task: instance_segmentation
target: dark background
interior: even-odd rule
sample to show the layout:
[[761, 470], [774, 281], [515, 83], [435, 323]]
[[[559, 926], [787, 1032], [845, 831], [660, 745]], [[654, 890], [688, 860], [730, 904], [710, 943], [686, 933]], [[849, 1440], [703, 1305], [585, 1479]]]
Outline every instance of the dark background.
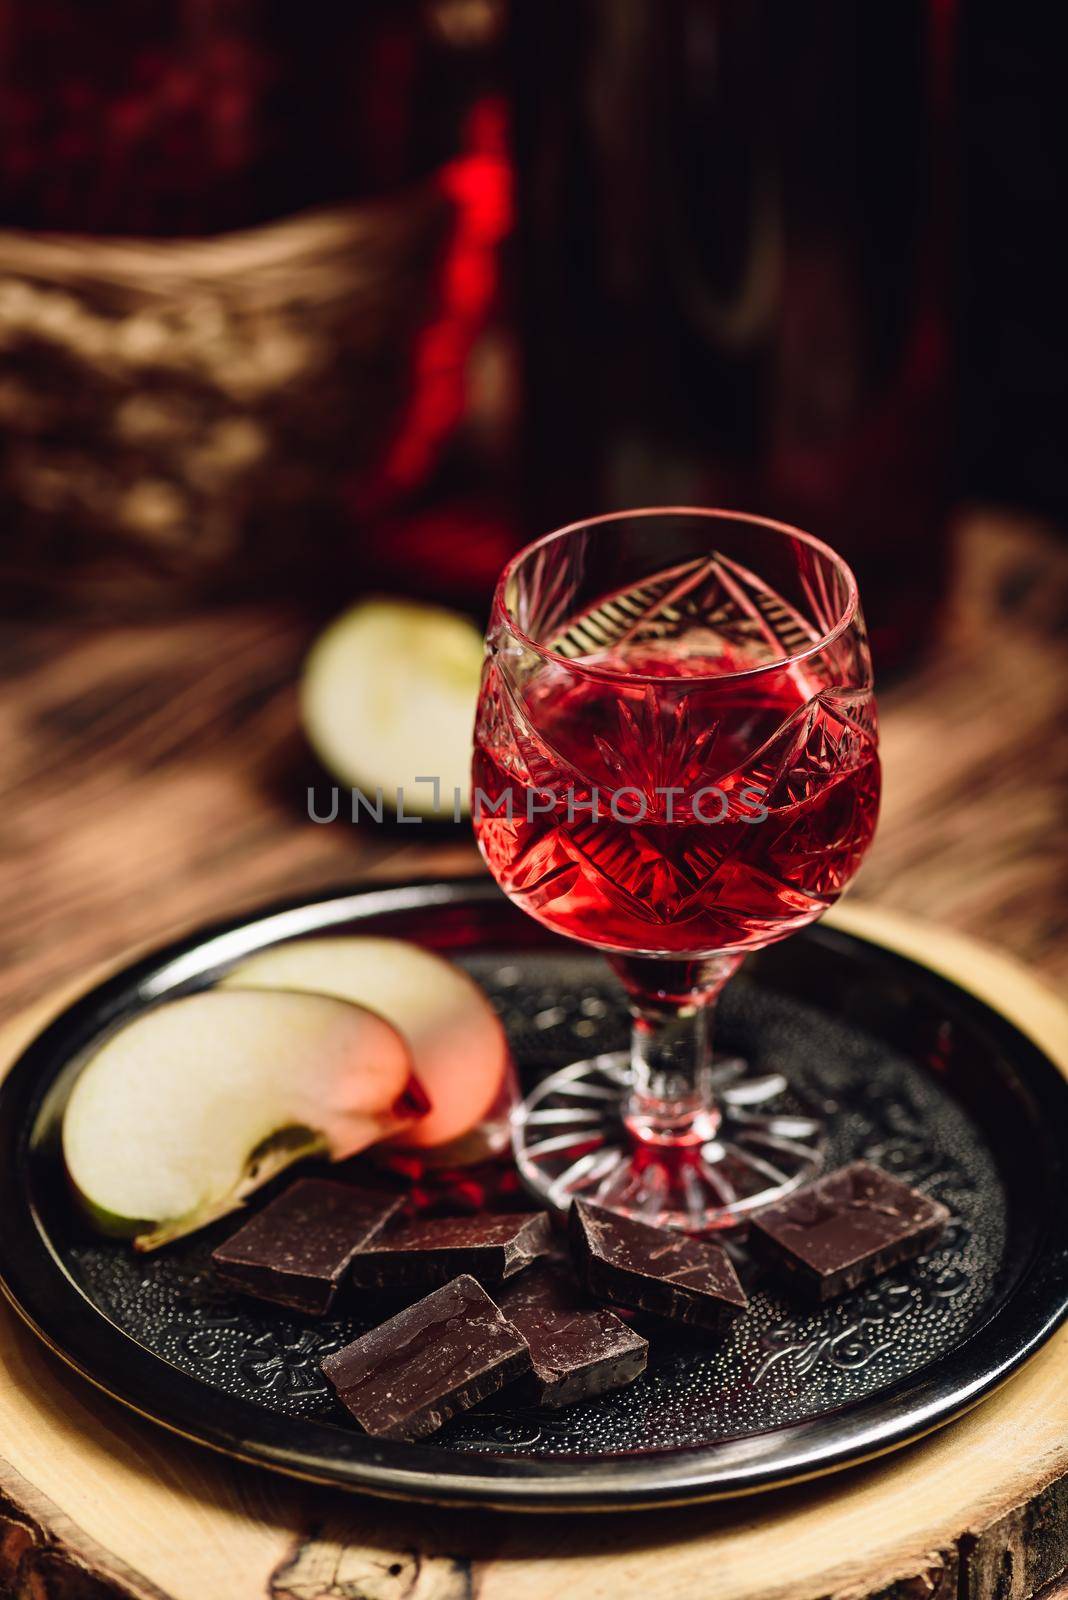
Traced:
[[962, 103], [963, 227], [958, 263], [962, 344], [962, 440], [958, 476], [962, 493], [1033, 508], [1063, 522], [1068, 512], [1068, 326], [1064, 288], [1068, 274], [1067, 235], [1058, 211], [1065, 191], [1065, 102], [1060, 75], [1059, 20], [1056, 8], [1035, 4], [1004, 6], [983, 0], [964, 7], [961, 69]]
[[[273, 0], [0, 1], [0, 558], [9, 608], [143, 610], [275, 591], [329, 607], [341, 589], [387, 586], [484, 607], [494, 571], [515, 544], [555, 523], [615, 506], [675, 499], [738, 505], [805, 524], [840, 546], [858, 567], [880, 658], [891, 669], [916, 658], [949, 579], [948, 522], [960, 504], [995, 501], [1062, 522], [1068, 510], [1068, 336], [1064, 314], [1063, 107], [1056, 7], [975, 0], [752, 0], [369, 0], [351, 8]], [[272, 223], [297, 245], [268, 292], [251, 288]], [[307, 218], [349, 218], [328, 259]], [[775, 229], [770, 288], [759, 280], [764, 212]], [[222, 265], [167, 250], [218, 238]], [[246, 239], [250, 271], [229, 264], [233, 238]], [[246, 349], [270, 377], [256, 383], [239, 363]], [[100, 251], [112, 240], [132, 242], [119, 263]], [[54, 239], [71, 240], [60, 260], [42, 253]]]

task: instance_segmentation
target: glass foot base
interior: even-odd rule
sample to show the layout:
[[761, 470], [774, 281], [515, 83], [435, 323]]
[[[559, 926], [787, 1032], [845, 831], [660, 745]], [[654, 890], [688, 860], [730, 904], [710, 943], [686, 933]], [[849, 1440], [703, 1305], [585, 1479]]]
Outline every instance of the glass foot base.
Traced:
[[628, 1055], [612, 1053], [582, 1061], [549, 1075], [512, 1113], [512, 1142], [519, 1173], [531, 1192], [551, 1209], [564, 1211], [576, 1195], [637, 1219], [698, 1234], [739, 1225], [750, 1213], [786, 1195], [818, 1174], [823, 1164], [826, 1143], [824, 1122], [817, 1113], [797, 1110], [797, 1098], [780, 1074], [751, 1075], [740, 1058], [716, 1061], [711, 1074], [719, 1119], [709, 1140], [684, 1146], [649, 1145], [634, 1137], [623, 1120], [631, 1082]]

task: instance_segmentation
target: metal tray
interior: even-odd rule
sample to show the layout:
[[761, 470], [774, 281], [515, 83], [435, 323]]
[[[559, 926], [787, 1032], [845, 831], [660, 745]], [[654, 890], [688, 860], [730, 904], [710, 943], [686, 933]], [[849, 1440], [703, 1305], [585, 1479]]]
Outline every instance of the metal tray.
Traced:
[[820, 1310], [808, 1310], [742, 1260], [753, 1305], [720, 1345], [689, 1334], [654, 1332], [648, 1373], [627, 1389], [558, 1411], [514, 1410], [497, 1400], [454, 1420], [430, 1442], [381, 1444], [361, 1434], [320, 1379], [317, 1360], [363, 1326], [347, 1315], [319, 1323], [226, 1295], [212, 1281], [206, 1258], [228, 1223], [148, 1259], [87, 1234], [68, 1202], [56, 1136], [63, 1101], [84, 1054], [103, 1033], [159, 999], [209, 984], [233, 961], [286, 937], [342, 929], [398, 934], [448, 952], [482, 982], [501, 1011], [524, 1079], [625, 1041], [626, 1021], [619, 991], [596, 955], [552, 937], [513, 908], [487, 879], [347, 891], [203, 931], [131, 966], [72, 1005], [27, 1048], [0, 1087], [0, 1279], [15, 1308], [58, 1354], [102, 1389], [152, 1420], [231, 1455], [326, 1483], [397, 1497], [534, 1510], [637, 1507], [730, 1495], [817, 1475], [903, 1444], [959, 1414], [993, 1390], [1041, 1345], [1068, 1313], [1068, 1084], [1045, 1055], [1001, 1016], [939, 975], [854, 935], [818, 926], [751, 959], [724, 997], [719, 1044], [763, 1070], [781, 1069], [804, 1097], [834, 1104], [831, 1164], [864, 1154], [944, 1200], [955, 1214], [948, 1237], [929, 1255]]

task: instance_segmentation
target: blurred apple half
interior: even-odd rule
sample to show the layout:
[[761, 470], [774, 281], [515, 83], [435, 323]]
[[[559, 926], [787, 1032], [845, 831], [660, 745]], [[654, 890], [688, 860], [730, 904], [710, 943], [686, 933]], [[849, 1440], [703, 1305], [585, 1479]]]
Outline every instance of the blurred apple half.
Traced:
[[309, 741], [327, 770], [374, 802], [380, 789], [385, 806], [397, 810], [399, 791], [406, 816], [453, 818], [455, 794], [459, 795], [459, 815], [469, 814], [472, 735], [483, 654], [482, 636], [469, 620], [449, 610], [409, 601], [369, 599], [354, 606], [330, 625], [314, 644], [305, 665], [301, 689], [302, 717]]

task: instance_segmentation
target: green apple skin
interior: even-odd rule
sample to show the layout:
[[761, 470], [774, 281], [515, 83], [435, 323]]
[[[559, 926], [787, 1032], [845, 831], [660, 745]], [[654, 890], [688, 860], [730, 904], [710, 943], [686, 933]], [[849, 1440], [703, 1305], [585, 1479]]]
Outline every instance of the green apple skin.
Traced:
[[153, 1224], [147, 1219], [131, 1219], [122, 1217], [96, 1205], [78, 1189], [68, 1174], [71, 1191], [78, 1207], [93, 1231], [110, 1238], [130, 1240], [140, 1233], [149, 1231]]

